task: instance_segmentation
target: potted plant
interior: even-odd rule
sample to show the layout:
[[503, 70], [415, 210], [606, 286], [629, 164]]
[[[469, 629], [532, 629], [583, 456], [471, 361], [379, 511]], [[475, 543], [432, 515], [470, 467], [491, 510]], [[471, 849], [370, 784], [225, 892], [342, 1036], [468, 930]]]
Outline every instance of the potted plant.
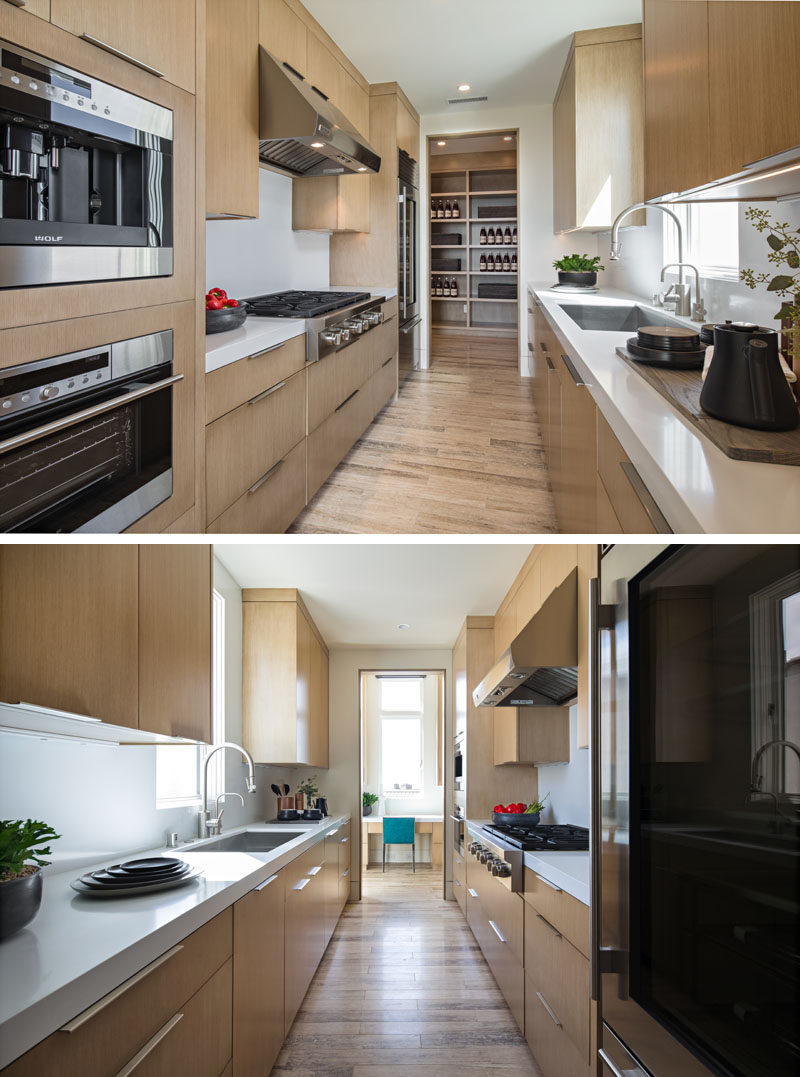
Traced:
[[362, 816], [368, 816], [372, 814], [372, 806], [379, 800], [379, 796], [370, 792], [364, 791], [362, 794]]
[[800, 377], [800, 229], [793, 229], [789, 223], [773, 221], [770, 211], [749, 206], [744, 215], [760, 233], [767, 232], [766, 240], [770, 249], [766, 259], [777, 268], [774, 272], [756, 272], [748, 268], [740, 270], [740, 278], [749, 288], [754, 289], [760, 284], [766, 284], [766, 291], [784, 298], [774, 318], [781, 323], [783, 335], [782, 350], [788, 366]]
[[319, 788], [317, 782], [317, 774], [312, 777], [306, 778], [298, 785], [298, 793], [295, 799], [296, 806], [300, 811], [305, 807], [311, 808], [315, 805], [313, 803], [319, 795]]
[[43, 847], [43, 843], [60, 837], [54, 830], [43, 822], [28, 820], [0, 820], [0, 940], [7, 938], [31, 921], [39, 909], [42, 895], [42, 879], [40, 867], [50, 862], [41, 858], [51, 853], [49, 846]]
[[598, 270], [602, 271], [605, 267], [601, 265], [599, 256], [591, 258], [585, 255], [572, 254], [563, 257], [552, 264], [558, 271], [559, 284], [567, 284], [588, 287], [596, 284]]

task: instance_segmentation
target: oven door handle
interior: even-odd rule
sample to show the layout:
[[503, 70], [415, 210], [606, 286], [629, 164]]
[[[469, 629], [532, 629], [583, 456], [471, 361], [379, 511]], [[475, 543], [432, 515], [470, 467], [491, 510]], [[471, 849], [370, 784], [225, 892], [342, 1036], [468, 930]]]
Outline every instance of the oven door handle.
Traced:
[[185, 378], [183, 374], [179, 374], [132, 390], [123, 395], [68, 415], [36, 428], [0, 441], [0, 455], [99, 415], [103, 414], [174, 385]]

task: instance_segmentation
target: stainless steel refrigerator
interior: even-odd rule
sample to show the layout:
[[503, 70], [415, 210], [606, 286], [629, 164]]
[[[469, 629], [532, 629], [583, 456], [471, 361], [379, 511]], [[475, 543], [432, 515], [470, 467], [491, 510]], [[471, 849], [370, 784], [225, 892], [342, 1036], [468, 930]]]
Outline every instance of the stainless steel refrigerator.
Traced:
[[420, 368], [420, 331], [421, 317], [418, 313], [419, 202], [418, 189], [418, 163], [401, 149], [398, 153], [398, 294], [399, 320], [399, 379], [400, 385], [412, 370]]

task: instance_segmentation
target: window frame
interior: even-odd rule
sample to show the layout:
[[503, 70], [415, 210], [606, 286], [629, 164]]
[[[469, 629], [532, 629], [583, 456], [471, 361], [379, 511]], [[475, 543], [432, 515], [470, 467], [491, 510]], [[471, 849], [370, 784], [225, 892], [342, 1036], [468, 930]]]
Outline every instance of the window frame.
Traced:
[[[424, 773], [425, 761], [425, 745], [424, 708], [422, 712], [385, 712], [380, 709], [378, 713], [381, 725], [381, 765], [380, 784], [383, 798], [391, 799], [417, 799], [424, 797], [425, 777]], [[418, 730], [419, 761], [418, 784], [410, 789], [387, 789], [384, 777], [384, 725], [385, 721], [416, 722]]]
[[[702, 209], [707, 203], [675, 203], [668, 206], [681, 220], [684, 239], [684, 258], [688, 262], [696, 265], [701, 277], [709, 279], [738, 282], [740, 278], [738, 222], [738, 203], [724, 203], [731, 206], [736, 215], [737, 265], [712, 265], [699, 261], [694, 247], [697, 242], [700, 223], [695, 216], [695, 212]], [[665, 265], [678, 261], [677, 238], [677, 230], [671, 219], [667, 216], [662, 239], [662, 253]], [[679, 272], [675, 269], [669, 269], [666, 274], [677, 277]], [[709, 203], [717, 206], [722, 203]]]

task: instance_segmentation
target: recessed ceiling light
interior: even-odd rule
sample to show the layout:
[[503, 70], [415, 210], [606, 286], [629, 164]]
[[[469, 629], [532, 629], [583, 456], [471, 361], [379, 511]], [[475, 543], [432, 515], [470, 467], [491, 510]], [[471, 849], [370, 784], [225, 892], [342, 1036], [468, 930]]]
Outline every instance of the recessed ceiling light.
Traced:
[[513, 140], [513, 136], [509, 135], [510, 136], [504, 136], [504, 141], [511, 141]]
[[410, 629], [410, 625], [406, 623], [399, 623], [396, 627], [400, 630], [408, 630]]
[[446, 146], [446, 141], [442, 140], [440, 140], [436, 142], [439, 147]]
[[367, 170], [366, 166], [360, 166], [358, 169], [359, 172], [366, 172]]
[[321, 142], [313, 142], [315, 143], [311, 143], [311, 147], [314, 148], [322, 148], [324, 144]]
[[458, 86], [458, 92], [467, 92], [471, 90], [471, 84], [463, 83]]

